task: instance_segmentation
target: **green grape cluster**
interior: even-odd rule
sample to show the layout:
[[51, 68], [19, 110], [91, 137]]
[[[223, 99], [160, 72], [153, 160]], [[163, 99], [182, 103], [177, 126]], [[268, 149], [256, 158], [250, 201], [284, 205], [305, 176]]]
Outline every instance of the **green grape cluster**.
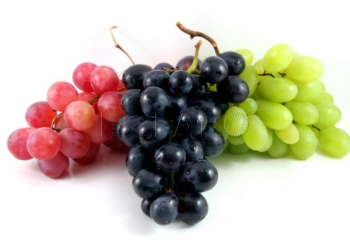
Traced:
[[236, 50], [245, 58], [246, 66], [240, 76], [247, 84], [249, 88], [249, 97], [244, 101], [238, 104], [233, 104], [214, 126], [224, 135], [226, 150], [234, 154], [241, 154], [251, 150], [268, 153], [272, 157], [277, 158], [284, 157], [290, 150], [297, 159], [305, 160], [312, 156], [319, 145], [329, 155], [335, 157], [345, 157], [350, 151], [350, 138], [347, 132], [336, 126], [342, 116], [341, 110], [335, 105], [333, 96], [327, 92], [324, 84], [320, 79], [325, 71], [321, 62], [315, 58], [308, 56], [300, 55], [292, 50], [288, 44], [276, 44], [267, 51], [264, 56], [253, 64], [253, 53], [247, 49]]

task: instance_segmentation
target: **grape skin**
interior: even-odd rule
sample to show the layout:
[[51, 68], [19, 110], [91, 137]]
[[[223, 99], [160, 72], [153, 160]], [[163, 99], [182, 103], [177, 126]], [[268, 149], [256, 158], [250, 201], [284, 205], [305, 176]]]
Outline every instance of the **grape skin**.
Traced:
[[13, 156], [20, 160], [28, 160], [33, 158], [29, 153], [27, 149], [27, 139], [30, 133], [31, 133], [36, 130], [34, 129], [36, 128], [26, 127], [25, 128], [21, 128], [14, 131], [9, 135], [7, 142], [7, 147]]

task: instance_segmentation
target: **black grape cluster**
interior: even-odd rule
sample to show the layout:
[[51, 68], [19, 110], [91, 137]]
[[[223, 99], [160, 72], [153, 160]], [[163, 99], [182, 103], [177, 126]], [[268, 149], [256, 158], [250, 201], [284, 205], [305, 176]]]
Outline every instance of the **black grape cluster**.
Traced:
[[[202, 193], [211, 189], [215, 186], [218, 180], [218, 172], [214, 165], [205, 158], [219, 155], [224, 149], [224, 137], [212, 126], [229, 107], [229, 102], [239, 102], [248, 96], [248, 88], [246, 83], [237, 76], [244, 68], [244, 58], [236, 52], [227, 52], [217, 56], [209, 57], [202, 61], [198, 60], [197, 67], [191, 75], [187, 70], [193, 62], [194, 56], [183, 57], [177, 64], [175, 68], [167, 63], [161, 63], [153, 68], [143, 64], [138, 64], [131, 66], [124, 72], [122, 80], [127, 90], [122, 97], [122, 106], [126, 114], [115, 125], [115, 135], [131, 148], [126, 158], [126, 167], [133, 178], [132, 187], [136, 194], [143, 199], [141, 203], [142, 211], [160, 225], [166, 225], [172, 223], [178, 218], [188, 224], [194, 224], [202, 220], [208, 214], [208, 204]], [[208, 91], [211, 84], [216, 84], [217, 91]]]

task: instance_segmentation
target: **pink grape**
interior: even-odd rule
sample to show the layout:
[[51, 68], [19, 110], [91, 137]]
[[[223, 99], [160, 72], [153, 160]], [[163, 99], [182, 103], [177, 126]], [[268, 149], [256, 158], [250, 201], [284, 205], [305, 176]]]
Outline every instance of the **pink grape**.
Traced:
[[60, 152], [58, 152], [54, 157], [48, 160], [38, 160], [38, 165], [42, 173], [49, 177], [54, 178], [58, 178], [63, 176], [67, 171], [69, 167], [69, 158]]
[[57, 135], [60, 137], [61, 141], [61, 146], [60, 151], [66, 156], [70, 158], [78, 158], [84, 156], [88, 150], [90, 145], [90, 141], [87, 135], [83, 132], [75, 130], [71, 128], [68, 128], [63, 130]]
[[34, 103], [28, 107], [25, 114], [25, 118], [29, 126], [36, 128], [45, 127], [51, 127], [52, 120], [54, 119], [57, 114], [57, 112], [51, 108], [47, 101], [41, 101], [39, 102]]
[[91, 72], [98, 66], [96, 64], [88, 62], [84, 62], [77, 66], [73, 73], [72, 79], [73, 77], [73, 82], [77, 88], [83, 91], [89, 92], [93, 92], [93, 87], [92, 89], [90, 80], [91, 76]]
[[123, 94], [115, 91], [109, 91], [104, 93], [100, 96], [100, 97], [98, 101], [98, 108], [100, 113], [105, 120], [112, 122], [116, 122], [125, 114], [122, 107], [121, 102], [121, 101]]
[[43, 127], [37, 129], [31, 133], [29, 135], [27, 141], [27, 149], [30, 155], [35, 158], [41, 160], [47, 160], [52, 158], [59, 152], [61, 144], [61, 141], [57, 133], [52, 130], [51, 128]]
[[29, 153], [27, 149], [27, 139], [30, 133], [36, 130], [34, 129], [36, 128], [28, 127], [24, 127], [26, 128], [21, 128], [16, 130], [12, 132], [8, 138], [7, 143], [7, 147], [11, 154], [16, 158], [20, 160], [28, 160], [33, 158]]
[[96, 158], [98, 155], [100, 151], [100, 144], [90, 143], [90, 145], [89, 149], [86, 154], [82, 157], [78, 158], [74, 158], [72, 159], [78, 163], [83, 164], [85, 164], [84, 165], [92, 163]]
[[54, 124], [54, 128], [58, 130], [59, 131], [63, 130], [67, 128], [69, 128], [69, 126], [66, 122], [64, 118], [64, 113], [62, 113], [58, 116], [57, 116]]
[[102, 143], [109, 139], [109, 138], [113, 131], [113, 128], [111, 123], [101, 117], [101, 115], [95, 115], [94, 122], [93, 126], [88, 129], [84, 131], [88, 136], [91, 142], [97, 144]]
[[93, 126], [95, 119], [94, 121], [95, 113], [94, 108], [88, 102], [80, 100], [72, 102], [68, 105], [64, 113], [64, 118], [66, 122], [68, 125], [76, 130], [82, 131], [88, 129]]
[[118, 151], [122, 151], [128, 149], [129, 147], [113, 133], [112, 133], [108, 140], [103, 143], [105, 146], [113, 150]]
[[65, 111], [65, 108], [71, 103], [77, 100], [78, 100], [78, 93], [74, 86], [68, 82], [60, 81], [51, 85], [48, 90], [47, 95], [47, 99], [48, 103], [52, 109], [59, 111]]
[[118, 76], [116, 72], [111, 67], [107, 66], [97, 66], [91, 73], [91, 79], [90, 79], [93, 90], [96, 94], [100, 95], [108, 91], [116, 91], [119, 87], [124, 86]]
[[[93, 93], [89, 92], [87, 92], [83, 91], [85, 92], [80, 92], [79, 95], [79, 100], [81, 100], [91, 103], [89, 102], [95, 98], [97, 98], [97, 95]], [[92, 105], [94, 109], [96, 114], [99, 114], [98, 105], [97, 106], [97, 101], [90, 104]]]

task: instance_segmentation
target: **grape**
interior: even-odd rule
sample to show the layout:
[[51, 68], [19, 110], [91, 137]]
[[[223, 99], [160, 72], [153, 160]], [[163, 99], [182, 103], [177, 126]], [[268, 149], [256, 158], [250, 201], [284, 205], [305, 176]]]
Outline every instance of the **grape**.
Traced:
[[293, 123], [291, 123], [287, 128], [280, 130], [275, 130], [275, 132], [278, 138], [282, 141], [287, 144], [292, 144], [296, 143], [299, 139], [299, 131]]
[[198, 107], [206, 114], [207, 120], [207, 124], [209, 125], [213, 125], [219, 118], [221, 114], [221, 111], [214, 101], [211, 99], [205, 98], [207, 99], [197, 100], [192, 103], [193, 106], [197, 106]]
[[171, 64], [164, 62], [162, 63], [160, 63], [156, 65], [153, 69], [156, 70], [166, 70], [164, 69], [174, 70], [174, 68]]
[[321, 102], [328, 102], [334, 104], [334, 97], [329, 92], [325, 92], [320, 101]]
[[161, 194], [164, 193], [166, 184], [166, 174], [155, 170], [151, 168], [145, 168], [147, 169], [142, 169], [137, 173], [133, 179], [132, 184], [133, 189], [136, 194], [140, 197], [144, 199], [152, 198], [153, 197]]
[[228, 74], [229, 69], [227, 64], [226, 63], [222, 58], [216, 56], [212, 56], [204, 59], [201, 65], [201, 70], [200, 75], [203, 80], [210, 83], [217, 83], [222, 81]]
[[296, 158], [303, 160], [305, 160], [312, 156], [316, 150], [317, 146], [317, 139], [315, 135], [309, 127], [305, 125], [298, 124], [296, 123], [295, 125], [299, 132], [299, 140], [295, 143], [290, 145], [290, 148]]
[[100, 151], [100, 144], [90, 143], [89, 149], [88, 150], [85, 155], [79, 158], [73, 158], [74, 161], [80, 164], [86, 165], [91, 163], [94, 162], [94, 161], [98, 155]]
[[189, 97], [204, 97], [209, 91], [207, 83], [198, 75], [193, 74], [191, 75], [192, 81], [192, 87], [189, 93], [188, 94]]
[[220, 155], [223, 150], [224, 144], [224, 139], [222, 135], [214, 128], [210, 126], [207, 126], [205, 130], [200, 134], [197, 135], [196, 138], [201, 144], [203, 149], [204, 156], [212, 157]]
[[283, 157], [287, 154], [289, 150], [289, 146], [278, 137], [276, 133], [273, 133], [273, 138], [272, 143], [270, 147], [267, 151], [267, 153], [271, 156], [275, 158], [279, 158]]
[[[242, 73], [244, 69], [246, 64], [243, 56], [239, 53], [231, 51], [227, 51], [220, 54], [218, 56], [224, 60], [227, 65], [228, 69], [228, 75], [238, 75]], [[202, 70], [203, 68], [203, 66], [204, 60], [201, 67]], [[218, 81], [217, 81], [215, 82], [220, 82]]]
[[194, 161], [198, 160], [203, 159], [204, 155], [203, 148], [200, 142], [194, 138], [192, 137], [186, 137], [185, 139], [181, 140], [180, 144], [184, 151], [185, 151], [186, 157], [186, 161]]
[[307, 83], [299, 83], [298, 81], [294, 81], [298, 89], [298, 92], [295, 98], [293, 99], [296, 101], [311, 101], [322, 96], [325, 92], [325, 87], [323, 83], [319, 80], [315, 80]]
[[157, 224], [162, 225], [167, 225], [175, 221], [176, 218], [178, 214], [177, 208], [178, 202], [178, 198], [175, 194], [171, 193], [167, 193], [159, 197], [153, 201], [150, 207], [150, 216]]
[[178, 117], [176, 123], [176, 128], [175, 132], [179, 131], [180, 132], [186, 134], [190, 134], [194, 136], [201, 134], [203, 132], [207, 125], [207, 119], [206, 115], [199, 107], [193, 106], [183, 110]]
[[[186, 70], [191, 66], [193, 62], [194, 56], [186, 56], [182, 58], [181, 58], [176, 65], [176, 70]], [[197, 64], [196, 69], [199, 70], [202, 62], [201, 61], [199, 58]]]
[[30, 133], [27, 139], [27, 149], [30, 155], [34, 158], [41, 160], [48, 160], [52, 158], [59, 152], [61, 144], [61, 142], [60, 138], [57, 133], [52, 130], [51, 128], [43, 127], [39, 128], [34, 131]]
[[245, 133], [247, 129], [248, 125], [248, 121], [247, 116], [243, 109], [240, 108], [236, 106], [232, 106], [232, 107], [228, 109], [224, 115], [223, 120], [223, 125], [226, 132], [230, 135], [235, 136], [239, 136]]
[[91, 104], [93, 107], [95, 111], [95, 114], [100, 114], [98, 107], [98, 102], [96, 101], [94, 101], [98, 99], [98, 96], [96, 94], [89, 92], [80, 92], [79, 95], [78, 99], [81, 100], [85, 101]]
[[187, 97], [184, 95], [169, 95], [169, 96], [171, 103], [171, 111], [169, 115], [172, 118], [177, 118], [182, 111], [188, 107], [187, 105], [188, 101]]
[[229, 136], [228, 139], [230, 144], [236, 145], [240, 145], [244, 143], [245, 143], [243, 137], [244, 136]]
[[240, 54], [244, 59], [246, 67], [247, 66], [252, 64], [254, 57], [253, 52], [251, 50], [247, 49], [239, 49], [234, 52], [236, 52]]
[[246, 153], [250, 151], [250, 149], [244, 142], [241, 144], [237, 145], [229, 143], [229, 144], [227, 148], [228, 151], [232, 154], [233, 154], [237, 155]]
[[285, 44], [281, 43], [283, 44], [277, 44], [270, 48], [265, 54], [262, 60], [262, 65], [266, 72], [279, 72], [285, 70], [287, 67], [291, 62], [293, 58], [293, 54], [292, 50], [289, 45]]
[[93, 90], [96, 94], [100, 95], [108, 91], [115, 91], [118, 89], [123, 87], [123, 84], [119, 78], [116, 72], [111, 67], [107, 66], [96, 66], [91, 73], [90, 79], [91, 83], [91, 86]]
[[110, 122], [117, 122], [124, 114], [124, 112], [122, 108], [122, 104], [121, 102], [123, 94], [120, 93], [115, 91], [107, 91], [102, 94], [98, 100], [98, 109], [101, 116], [106, 120]]
[[306, 56], [301, 56], [293, 58], [293, 59], [289, 65], [285, 70], [286, 75], [289, 77], [302, 83], [306, 83], [317, 80], [323, 75], [324, 71], [323, 65], [322, 65], [320, 61], [312, 57]]
[[266, 144], [268, 140], [268, 132], [266, 127], [264, 123], [259, 117], [259, 116], [252, 114], [254, 115], [248, 115], [248, 123], [249, 125], [246, 132], [243, 135], [243, 137], [244, 141], [249, 148], [253, 150], [259, 150], [263, 148]]
[[266, 78], [260, 82], [259, 89], [260, 93], [266, 98], [271, 101], [278, 102], [282, 103], [290, 101], [296, 97], [298, 90], [296, 85], [291, 81], [287, 79], [283, 78]]
[[250, 65], [246, 66], [242, 73], [238, 76], [246, 82], [248, 86], [249, 92], [248, 96], [251, 96], [254, 92], [256, 88], [258, 85], [259, 80], [258, 73], [254, 66]]
[[176, 71], [172, 74], [171, 75], [169, 79], [169, 88], [171, 93], [175, 95], [180, 95], [189, 93], [193, 85], [192, 79], [190, 74], [186, 71], [182, 70], [177, 70], [179, 71]]
[[266, 144], [260, 149], [257, 151], [261, 152], [265, 152], [266, 151], [271, 147], [273, 139], [273, 131], [269, 128], [267, 128], [268, 136]]
[[262, 61], [264, 59], [260, 59], [256, 61], [253, 66], [255, 69], [258, 75], [258, 81], [260, 82], [265, 79], [267, 78], [276, 77], [281, 77], [281, 75], [277, 72], [266, 72], [266, 71], [263, 66]]
[[249, 93], [249, 89], [247, 84], [244, 80], [237, 76], [228, 76], [228, 77], [224, 79], [224, 80], [217, 84], [217, 91], [219, 95], [219, 98], [224, 101], [234, 103], [238, 103], [242, 102], [247, 98]]
[[7, 147], [13, 156], [20, 160], [28, 160], [33, 158], [29, 153], [27, 149], [27, 141], [29, 134], [36, 130], [34, 129], [36, 128], [26, 127], [25, 128], [21, 128], [14, 131], [9, 135], [7, 142]]
[[97, 66], [96, 64], [88, 62], [84, 62], [84, 63], [79, 64], [75, 69], [72, 76], [73, 80], [73, 82], [77, 88], [83, 91], [90, 92], [94, 92], [93, 87], [92, 89], [90, 78], [91, 80], [91, 73]]
[[127, 89], [143, 89], [143, 83], [145, 75], [153, 69], [150, 66], [142, 64], [136, 64], [127, 68], [123, 74], [122, 79], [122, 81]]
[[66, 122], [68, 125], [76, 130], [83, 131], [88, 129], [93, 126], [94, 122], [95, 113], [94, 109], [89, 103], [84, 101], [79, 100], [73, 102], [68, 105], [64, 113], [64, 118]]
[[62, 81], [54, 83], [50, 86], [47, 92], [47, 101], [51, 108], [58, 111], [65, 111], [66, 107], [71, 103], [77, 100], [78, 100], [78, 93], [77, 91], [72, 84], [71, 84], [67, 82]]
[[46, 160], [38, 160], [38, 166], [42, 173], [49, 177], [54, 178], [58, 178], [63, 176], [67, 171], [69, 167], [69, 158], [60, 152], [58, 152], [53, 158]]
[[142, 114], [142, 111], [140, 103], [140, 98], [142, 90], [140, 89], [128, 89], [123, 95], [121, 99], [122, 110], [126, 112], [125, 113], [132, 116], [133, 115], [137, 115]]
[[315, 124], [318, 120], [319, 118], [319, 114], [317, 108], [312, 104], [308, 102], [292, 101], [285, 103], [285, 105], [291, 112], [293, 116], [294, 121], [300, 124], [307, 125]]
[[165, 90], [169, 89], [168, 88], [168, 83], [170, 76], [171, 75], [167, 72], [159, 69], [160, 70], [153, 70], [149, 72], [144, 76], [143, 83], [143, 88], [145, 88], [153, 86], [159, 87]]
[[147, 117], [152, 118], [165, 118], [169, 115], [171, 107], [171, 101], [167, 93], [162, 89], [158, 87], [152, 86], [154, 87], [149, 87], [146, 89], [142, 91], [140, 98], [140, 105], [143, 112]]
[[115, 125], [115, 132], [116, 136], [122, 140], [127, 146], [131, 147], [136, 144], [139, 143], [139, 136], [137, 131], [140, 124], [145, 121], [147, 117], [143, 115], [138, 115], [134, 116], [125, 116], [118, 120], [118, 121]]
[[94, 124], [89, 128], [83, 131], [87, 134], [87, 135], [91, 142], [97, 144], [103, 143], [108, 140], [113, 132], [113, 128], [111, 123], [106, 120], [100, 115], [95, 115], [94, 120]]
[[90, 141], [88, 136], [83, 132], [75, 130], [71, 128], [68, 128], [63, 130], [57, 135], [60, 137], [61, 143], [60, 151], [66, 156], [70, 158], [79, 158], [85, 155], [87, 152], [90, 146]]
[[178, 215], [181, 220], [190, 225], [193, 225], [199, 222], [205, 218], [208, 212], [208, 204], [204, 196], [199, 193], [188, 193], [188, 191], [187, 191], [178, 192], [179, 203], [178, 206]]
[[252, 114], [253, 114], [257, 111], [258, 107], [257, 103], [256, 102], [253, 98], [246, 98], [246, 100], [240, 103], [239, 102], [239, 107], [244, 110], [247, 115]]
[[342, 114], [339, 108], [333, 104], [331, 103], [326, 102], [323, 102], [315, 104], [315, 106], [318, 112], [319, 116], [318, 120], [314, 124], [317, 128], [321, 129], [329, 127], [332, 127], [339, 122], [342, 116]]
[[292, 113], [283, 105], [279, 103], [274, 102], [267, 100], [259, 99], [258, 101], [257, 99], [258, 109], [256, 113], [262, 120], [266, 126], [272, 129], [280, 130], [286, 128], [292, 123], [293, 119]]
[[168, 123], [164, 120], [162, 119], [158, 119], [154, 120], [147, 120], [141, 123], [138, 127], [137, 133], [138, 135], [140, 144], [145, 147], [151, 149], [156, 149], [167, 142], [170, 136], [169, 131], [170, 133], [170, 127]]
[[150, 217], [150, 208], [154, 200], [158, 198], [158, 196], [156, 196], [151, 198], [145, 199], [143, 199], [141, 203], [141, 208], [144, 214]]
[[126, 166], [130, 175], [134, 176], [142, 169], [149, 167], [151, 167], [154, 160], [154, 151], [146, 148], [142, 146], [139, 144], [137, 144], [130, 149], [126, 158]]
[[318, 138], [321, 146], [325, 152], [332, 156], [340, 158], [346, 156], [350, 151], [350, 139], [348, 134], [343, 130], [339, 128], [334, 127], [330, 127], [328, 128], [322, 129], [320, 130]]
[[159, 148], [156, 151], [154, 155], [155, 162], [159, 169], [167, 173], [173, 173], [178, 171], [180, 167], [181, 167], [185, 164], [186, 158], [186, 154], [184, 150], [179, 144], [173, 143], [168, 143], [164, 145], [163, 145]]
[[29, 126], [36, 128], [43, 127], [51, 127], [52, 120], [54, 119], [57, 114], [57, 112], [51, 108], [48, 102], [42, 101], [34, 103], [28, 107], [25, 114], [25, 118]]
[[[109, 138], [104, 142], [103, 143], [105, 146], [111, 149], [119, 152], [125, 150], [129, 149], [129, 148], [120, 138], [116, 137], [116, 135], [112, 132]], [[112, 126], [114, 127], [113, 123]]]

